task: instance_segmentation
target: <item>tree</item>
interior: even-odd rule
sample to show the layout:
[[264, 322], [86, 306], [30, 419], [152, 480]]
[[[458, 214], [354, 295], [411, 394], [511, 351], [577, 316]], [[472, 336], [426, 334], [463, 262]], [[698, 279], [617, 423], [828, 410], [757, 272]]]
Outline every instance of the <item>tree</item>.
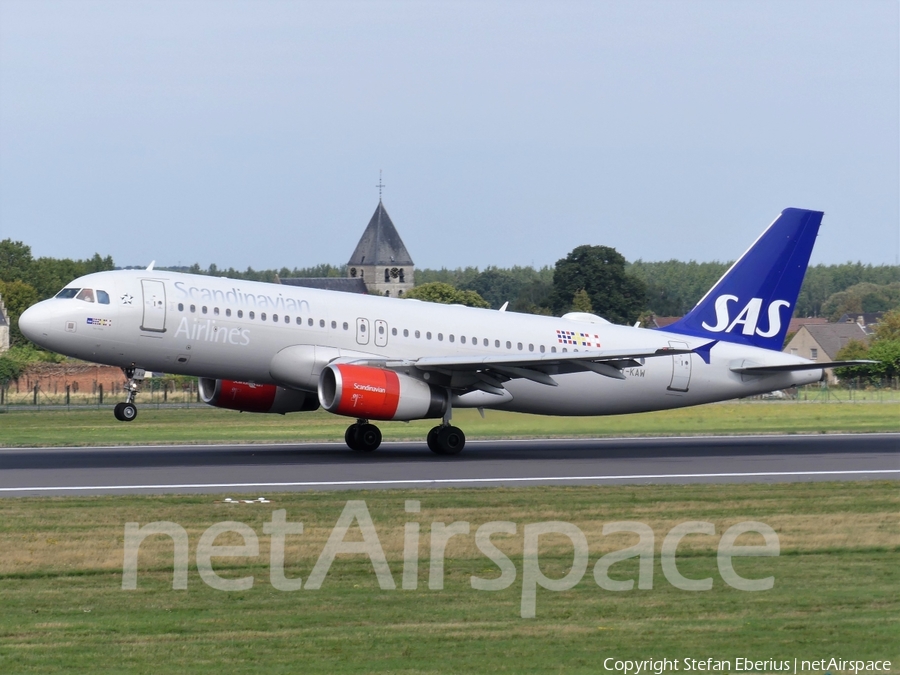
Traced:
[[885, 314], [881, 321], [875, 327], [871, 344], [867, 345], [861, 341], [851, 340], [836, 354], [836, 360], [872, 359], [878, 363], [836, 369], [836, 374], [842, 378], [867, 378], [875, 382], [900, 376], [900, 310], [893, 310]]
[[833, 294], [822, 304], [822, 313], [832, 321], [837, 321], [845, 314], [858, 314], [870, 312], [886, 311], [900, 307], [900, 282], [882, 285], [864, 282], [852, 286], [842, 291]]
[[628, 274], [638, 277], [647, 284], [647, 305], [645, 309], [658, 316], [681, 316], [687, 313], [728, 269], [731, 264], [716, 262], [699, 263], [695, 261], [684, 262], [675, 260], [656, 262], [647, 262], [638, 260], [626, 267]]
[[30, 247], [20, 242], [15, 242], [10, 239], [0, 240], [0, 281], [23, 281], [31, 278], [33, 260]]
[[583, 245], [576, 248], [565, 258], [557, 261], [555, 267], [551, 305], [555, 312], [563, 313], [571, 310], [575, 293], [581, 289], [585, 291], [595, 312], [614, 323], [634, 323], [645, 305], [647, 289], [643, 281], [626, 273], [625, 268], [626, 262], [624, 257], [611, 247]]
[[884, 314], [882, 318], [874, 327], [874, 338], [876, 341], [889, 340], [900, 340], [900, 310], [892, 310]]
[[572, 306], [573, 310], [578, 312], [593, 313], [593, 308], [589, 297], [585, 289], [580, 289], [573, 295]]
[[10, 319], [10, 346], [27, 344], [27, 340], [21, 333], [18, 326], [18, 320], [21, 314], [30, 306], [40, 300], [38, 293], [32, 286], [21, 281], [0, 281], [0, 294]]
[[494, 267], [489, 267], [461, 286], [462, 289], [475, 291], [495, 309], [499, 309], [504, 303], [516, 301], [524, 284], [509, 271]]
[[460, 304], [472, 307], [489, 308], [490, 306], [477, 292], [469, 290], [460, 290], [447, 283], [439, 282], [431, 282], [416, 286], [403, 297], [444, 304]]
[[0, 386], [5, 386], [11, 381], [18, 379], [21, 373], [21, 367], [15, 360], [4, 354], [5, 355], [0, 355]]

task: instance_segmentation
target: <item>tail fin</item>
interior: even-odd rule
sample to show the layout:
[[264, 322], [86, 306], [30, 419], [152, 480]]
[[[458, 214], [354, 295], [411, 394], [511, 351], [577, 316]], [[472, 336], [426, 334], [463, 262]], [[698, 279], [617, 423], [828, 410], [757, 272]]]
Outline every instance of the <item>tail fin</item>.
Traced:
[[684, 318], [664, 328], [668, 332], [740, 343], [780, 351], [784, 340], [822, 218], [823, 212], [787, 208], [762, 234]]

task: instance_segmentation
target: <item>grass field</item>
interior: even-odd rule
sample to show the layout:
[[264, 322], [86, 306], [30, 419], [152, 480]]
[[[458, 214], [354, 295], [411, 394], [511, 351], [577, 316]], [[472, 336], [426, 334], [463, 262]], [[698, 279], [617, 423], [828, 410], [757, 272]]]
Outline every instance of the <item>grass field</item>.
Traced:
[[[215, 496], [120, 497], [0, 500], [0, 673], [461, 673], [599, 673], [605, 658], [788, 659], [892, 659], [892, 672], [900, 672], [900, 583], [897, 485], [896, 481], [759, 485], [622, 486], [463, 490], [268, 494], [269, 504], [227, 504]], [[287, 537], [285, 575], [306, 580], [348, 499], [365, 500], [398, 590], [381, 590], [367, 556], [339, 554], [319, 590], [276, 591], [269, 580], [269, 538], [263, 528], [275, 509], [286, 509], [288, 522], [304, 522], [304, 533]], [[558, 520], [574, 524], [585, 533], [591, 551], [586, 575], [569, 591], [537, 589], [535, 619], [521, 619], [524, 525]], [[602, 535], [603, 524], [626, 520], [646, 523], [655, 534], [653, 588], [609, 592], [596, 584], [591, 571], [601, 555], [634, 544], [636, 535]], [[741, 592], [725, 584], [716, 564], [716, 545], [725, 528], [746, 520], [761, 521], [779, 533], [780, 556], [735, 559], [735, 570], [747, 578], [775, 577], [771, 591]], [[224, 519], [244, 522], [259, 536], [259, 556], [214, 558], [215, 569], [225, 578], [253, 577], [253, 587], [243, 591], [215, 591], [198, 577], [194, 556], [203, 530]], [[173, 548], [170, 538], [151, 536], [141, 546], [137, 590], [122, 590], [124, 525], [168, 520], [186, 528], [191, 545], [187, 590], [172, 590]], [[713, 590], [692, 592], [676, 589], [661, 572], [659, 552], [664, 535], [676, 524], [692, 520], [713, 522], [717, 535], [689, 535], [678, 549], [678, 570], [688, 578], [713, 578]], [[516, 566], [515, 582], [503, 591], [477, 591], [469, 577], [497, 578], [500, 569], [475, 547], [474, 532], [481, 524], [497, 520], [513, 521], [518, 533], [492, 538]], [[429, 590], [430, 533], [435, 522], [469, 521], [471, 534], [454, 536], [446, 547], [443, 590]], [[563, 577], [573, 564], [569, 539], [551, 535], [540, 538], [540, 570], [549, 578]], [[405, 522], [421, 524], [416, 590], [400, 590]], [[609, 576], [623, 581], [639, 576], [636, 558], [613, 564]], [[421, 500], [420, 514], [404, 513], [407, 498]], [[241, 544], [237, 535], [224, 535], [215, 544]], [[361, 531], [353, 525], [346, 539], [359, 540]]]
[[[608, 417], [552, 417], [488, 411], [484, 420], [473, 409], [454, 412], [454, 423], [461, 427], [469, 438], [515, 438], [520, 437], [693, 435], [698, 434], [887, 432], [900, 431], [900, 402], [780, 402], [750, 401], [709, 405], [668, 411]], [[205, 407], [143, 409], [134, 422], [123, 424], [114, 419], [111, 410], [81, 409], [32, 412], [11, 411], [0, 415], [0, 446], [59, 446], [193, 443], [341, 441], [349, 420], [320, 411], [283, 416], [245, 414]], [[406, 424], [397, 422], [379, 424], [386, 440], [423, 439], [435, 421], [425, 420]]]

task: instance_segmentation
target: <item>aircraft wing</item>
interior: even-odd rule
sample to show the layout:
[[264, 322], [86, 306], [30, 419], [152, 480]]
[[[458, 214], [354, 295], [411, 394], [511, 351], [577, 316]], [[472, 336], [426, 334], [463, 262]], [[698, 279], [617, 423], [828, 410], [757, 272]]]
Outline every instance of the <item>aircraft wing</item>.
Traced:
[[513, 379], [520, 378], [551, 386], [558, 386], [552, 375], [587, 371], [615, 379], [625, 380], [622, 369], [643, 365], [637, 360], [697, 352], [708, 352], [711, 343], [695, 350], [673, 348], [614, 350], [557, 353], [534, 355], [487, 355], [432, 357], [406, 360], [384, 359], [354, 359], [351, 363], [393, 369], [413, 368], [440, 376], [454, 389], [477, 389], [496, 394], [503, 392], [503, 382]]

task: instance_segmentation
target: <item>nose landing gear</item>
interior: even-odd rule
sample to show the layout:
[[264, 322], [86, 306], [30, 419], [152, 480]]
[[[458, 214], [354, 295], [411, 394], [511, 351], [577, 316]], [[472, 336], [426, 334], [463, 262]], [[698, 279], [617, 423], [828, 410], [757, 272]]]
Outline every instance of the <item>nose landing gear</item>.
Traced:
[[125, 402], [121, 402], [116, 405], [114, 409], [114, 415], [118, 421], [130, 422], [135, 419], [137, 415], [137, 408], [134, 402], [137, 394], [139, 393], [145, 376], [145, 370], [133, 367], [122, 368], [128, 380], [125, 387], [128, 394]]

